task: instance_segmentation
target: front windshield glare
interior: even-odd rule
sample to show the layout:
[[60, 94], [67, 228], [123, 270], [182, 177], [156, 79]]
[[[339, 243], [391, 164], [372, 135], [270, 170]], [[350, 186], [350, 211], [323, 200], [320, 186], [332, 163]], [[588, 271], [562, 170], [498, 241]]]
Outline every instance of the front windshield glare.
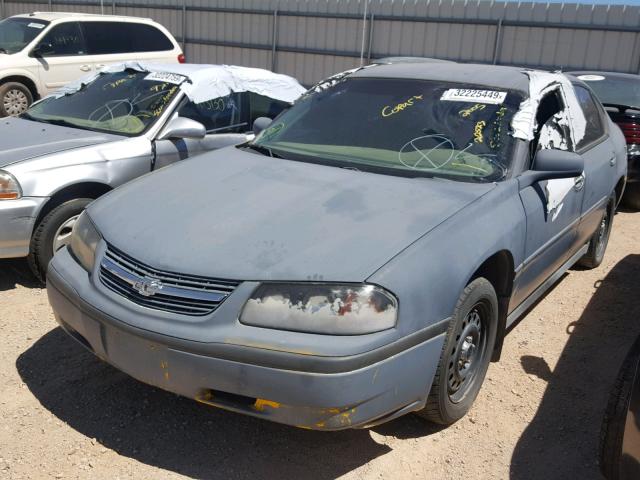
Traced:
[[132, 136], [141, 134], [159, 118], [178, 93], [180, 82], [186, 79], [180, 75], [131, 71], [101, 74], [93, 81], [76, 92], [56, 98], [51, 96], [32, 106], [23, 116], [28, 119], [85, 129]]
[[0, 54], [13, 54], [19, 52], [37, 36], [42, 32], [49, 22], [31, 18], [9, 18], [4, 20], [0, 21]]
[[406, 176], [441, 176], [456, 180], [477, 181], [496, 181], [504, 178], [510, 166], [514, 140], [509, 133], [510, 122], [522, 99], [520, 93], [484, 87], [428, 81], [397, 79], [352, 78], [319, 92], [304, 97], [257, 137], [255, 144], [269, 149], [272, 153], [288, 158]]

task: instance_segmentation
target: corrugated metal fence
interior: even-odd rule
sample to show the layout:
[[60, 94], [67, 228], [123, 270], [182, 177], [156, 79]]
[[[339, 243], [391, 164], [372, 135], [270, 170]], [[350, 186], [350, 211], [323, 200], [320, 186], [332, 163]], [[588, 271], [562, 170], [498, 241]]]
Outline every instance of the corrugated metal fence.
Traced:
[[383, 56], [404, 55], [434, 57], [460, 61], [570, 69], [584, 68], [638, 73], [640, 69], [640, 6], [596, 6], [571, 4], [509, 3], [481, 0], [144, 0], [0, 0], [0, 17], [37, 10], [70, 11], [140, 16], [152, 18], [167, 26], [183, 45], [188, 61], [198, 63], [224, 63], [261, 67], [295, 76], [303, 83], [310, 84], [328, 75]]

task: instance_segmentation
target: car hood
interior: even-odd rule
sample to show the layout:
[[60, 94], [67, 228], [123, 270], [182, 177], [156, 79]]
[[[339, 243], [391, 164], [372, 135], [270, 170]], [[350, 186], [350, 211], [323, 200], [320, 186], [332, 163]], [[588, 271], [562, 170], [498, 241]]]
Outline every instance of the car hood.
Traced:
[[62, 151], [120, 140], [125, 137], [117, 135], [106, 134], [79, 129], [53, 125], [17, 118], [2, 118], [0, 122], [0, 168], [22, 161]]
[[494, 184], [475, 184], [423, 178], [411, 179], [267, 157], [231, 147], [191, 159], [138, 179], [98, 200], [89, 209], [89, 214], [107, 242], [143, 263], [161, 270], [237, 280], [362, 281], [414, 241], [458, 211], [493, 188]]

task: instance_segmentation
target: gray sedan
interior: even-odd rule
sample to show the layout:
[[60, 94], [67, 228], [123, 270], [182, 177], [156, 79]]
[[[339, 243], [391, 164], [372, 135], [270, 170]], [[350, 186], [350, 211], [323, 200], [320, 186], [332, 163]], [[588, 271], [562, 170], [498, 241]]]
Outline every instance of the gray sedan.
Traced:
[[375, 425], [414, 410], [434, 423], [451, 424], [467, 413], [479, 391], [490, 361], [499, 359], [506, 330], [574, 263], [597, 268], [605, 253], [617, 200], [625, 185], [625, 139], [584, 84], [560, 74], [482, 65], [408, 63], [372, 66], [333, 77], [319, 84], [248, 144], [219, 150], [134, 181], [93, 203], [76, 223], [70, 246], [55, 255], [48, 272], [48, 295], [61, 328], [96, 355], [139, 380], [210, 405], [305, 428], [329, 430]]
[[0, 119], [0, 201], [0, 258], [27, 257], [36, 277], [43, 279], [49, 261], [55, 252], [68, 243], [72, 227], [81, 211], [94, 199], [131, 179], [202, 152], [244, 142], [253, 137], [252, 122], [259, 117], [274, 117], [306, 90], [293, 78], [260, 69], [229, 66], [199, 65], [149, 65], [133, 62], [109, 67], [99, 74], [71, 85], [35, 104], [20, 118]]

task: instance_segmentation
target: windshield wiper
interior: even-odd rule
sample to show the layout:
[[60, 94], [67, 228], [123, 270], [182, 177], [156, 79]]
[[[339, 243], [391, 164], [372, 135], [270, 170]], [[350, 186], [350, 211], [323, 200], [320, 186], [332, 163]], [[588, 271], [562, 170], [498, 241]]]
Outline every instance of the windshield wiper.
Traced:
[[0, 53], [4, 53], [7, 54], [9, 53], [5, 48], [1, 47], [0, 48]]
[[273, 158], [285, 158], [280, 155], [276, 153], [273, 152], [273, 150], [267, 147], [259, 145], [257, 145], [253, 143], [247, 143], [241, 146], [247, 148], [248, 148], [258, 152], [266, 156], [269, 156]]
[[67, 127], [80, 129], [87, 130], [88, 128], [83, 127], [71, 122], [61, 119], [41, 119], [29, 116], [32, 120], [53, 125]]

